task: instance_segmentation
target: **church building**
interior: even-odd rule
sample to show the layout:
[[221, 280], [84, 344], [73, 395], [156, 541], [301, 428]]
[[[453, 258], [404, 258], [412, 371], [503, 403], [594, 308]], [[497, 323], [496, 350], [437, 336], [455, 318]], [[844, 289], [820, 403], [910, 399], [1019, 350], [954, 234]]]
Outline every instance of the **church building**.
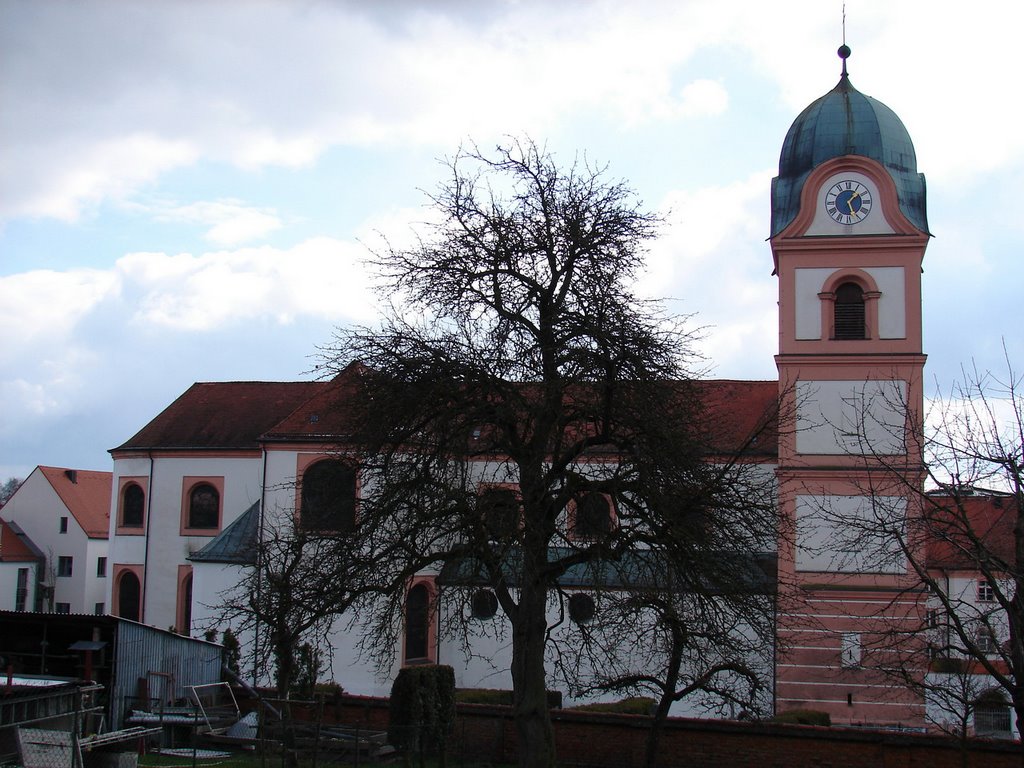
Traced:
[[[786, 135], [771, 191], [770, 246], [778, 285], [779, 337], [777, 382], [708, 382], [733, 398], [733, 411], [755, 415], [778, 405], [777, 439], [757, 460], [775, 477], [781, 525], [777, 545], [778, 600], [775, 636], [762, 639], [774, 652], [765, 680], [776, 710], [809, 709], [828, 712], [834, 724], [924, 727], [923, 694], [896, 684], [882, 671], [895, 657], [893, 637], [920, 644], [910, 630], [920, 625], [928, 600], [895, 541], [878, 532], [914, 520], [924, 477], [920, 441], [923, 405], [921, 262], [929, 239], [924, 182], [907, 129], [891, 109], [855, 89], [846, 70], [850, 49], [842, 46], [839, 84], [800, 113]], [[196, 633], [222, 591], [250, 567], [262, 517], [272, 506], [298, 508], [304, 503], [296, 490], [299, 481], [345, 483], [358, 498], [358, 481], [330, 465], [332, 421], [341, 391], [335, 382], [197, 383], [133, 437], [113, 450], [113, 490], [110, 515], [111, 608], [114, 613], [165, 628]], [[339, 679], [351, 692], [380, 694], [390, 686], [363, 672]], [[435, 579], [430, 574], [410, 585], [409, 601], [426, 604], [436, 597]], [[435, 627], [419, 627], [417, 638], [425, 660], [436, 660]], [[415, 661], [399, 652], [396, 664]]]

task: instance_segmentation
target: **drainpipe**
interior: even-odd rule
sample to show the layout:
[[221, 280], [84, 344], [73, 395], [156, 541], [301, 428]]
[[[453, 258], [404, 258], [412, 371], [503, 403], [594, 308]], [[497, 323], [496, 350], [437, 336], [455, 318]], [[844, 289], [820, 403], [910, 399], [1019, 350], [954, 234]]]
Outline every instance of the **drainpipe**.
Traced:
[[144, 551], [144, 556], [139, 617], [141, 623], [145, 623], [146, 601], [149, 581], [148, 576], [148, 561], [152, 520], [152, 501], [154, 493], [154, 458], [151, 450], [147, 451], [150, 463], [148, 479], [148, 492], [146, 496], [146, 529]]
[[[260, 504], [258, 518], [258, 528], [255, 566], [256, 570], [256, 604], [260, 605], [262, 580], [261, 575], [261, 556], [264, 533], [264, 517], [267, 469], [267, 452], [264, 444], [261, 448], [262, 464], [260, 486]], [[258, 615], [254, 624], [252, 664], [253, 686], [257, 687], [259, 683], [259, 633], [260, 629]]]

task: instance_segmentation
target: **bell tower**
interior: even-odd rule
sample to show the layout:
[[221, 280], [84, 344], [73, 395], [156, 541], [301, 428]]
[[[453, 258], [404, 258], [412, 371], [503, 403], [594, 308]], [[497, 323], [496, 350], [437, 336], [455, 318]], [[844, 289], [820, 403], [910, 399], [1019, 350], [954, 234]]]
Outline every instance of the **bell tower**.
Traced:
[[823, 709], [838, 724], [924, 723], [924, 706], [919, 694], [896, 686], [879, 669], [894, 632], [924, 608], [905, 560], [886, 532], [914, 515], [914, 485], [921, 482], [920, 432], [924, 357], [922, 349], [921, 266], [928, 239], [924, 177], [917, 172], [915, 151], [907, 131], [892, 109], [854, 89], [846, 69], [850, 50], [845, 44], [838, 51], [843, 64], [840, 83], [797, 116], [785, 139], [772, 189], [771, 245], [779, 290], [779, 352], [776, 358], [782, 407], [778, 470], [779, 501], [785, 524], [779, 542], [780, 588], [790, 590], [780, 607], [776, 691], [777, 709]]

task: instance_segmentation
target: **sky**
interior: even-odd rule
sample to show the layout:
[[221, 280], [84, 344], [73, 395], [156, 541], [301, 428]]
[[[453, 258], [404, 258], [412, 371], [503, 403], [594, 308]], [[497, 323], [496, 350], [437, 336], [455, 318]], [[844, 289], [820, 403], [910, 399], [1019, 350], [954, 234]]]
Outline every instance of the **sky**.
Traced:
[[[769, 243], [769, 191], [786, 131], [801, 110], [839, 81], [843, 18], [842, 0], [491, 1], [155, 0], [0, 0], [0, 479], [25, 476], [37, 465], [110, 470], [109, 450], [126, 441], [195, 381], [315, 379], [316, 354], [339, 326], [374, 323], [378, 306], [366, 257], [382, 236], [400, 243], [428, 216], [426, 195], [445, 178], [444, 160], [471, 141], [486, 150], [511, 137], [530, 137], [566, 165], [582, 157], [631, 185], [647, 209], [665, 214], [666, 225], [651, 249], [639, 289], [702, 329], [701, 353], [711, 378], [774, 379], [777, 344], [777, 291]], [[1024, 370], [1021, 295], [1024, 253], [1024, 108], [1019, 97], [1019, 34], [1024, 25], [1024, 2], [997, 0], [975, 3], [905, 0], [847, 0], [845, 30], [852, 84], [897, 112], [915, 141], [919, 170], [927, 176], [931, 240], [923, 262], [924, 321], [929, 393], [949, 387], [965, 365], [1005, 373], [1005, 354]]]

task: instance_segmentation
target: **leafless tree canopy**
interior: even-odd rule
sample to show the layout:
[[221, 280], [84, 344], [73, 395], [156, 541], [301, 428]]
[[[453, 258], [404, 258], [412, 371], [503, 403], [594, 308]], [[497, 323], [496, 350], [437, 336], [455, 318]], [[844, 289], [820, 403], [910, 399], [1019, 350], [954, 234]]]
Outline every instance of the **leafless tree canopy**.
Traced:
[[[381, 327], [343, 330], [323, 353], [325, 367], [353, 380], [361, 407], [351, 413], [351, 442], [359, 447], [363, 474], [358, 533], [366, 542], [400, 541], [406, 547], [391, 560], [391, 581], [432, 563], [467, 585], [488, 585], [511, 626], [514, 700], [522, 765], [548, 766], [554, 759], [545, 694], [545, 651], [549, 630], [547, 612], [562, 580], [572, 569], [608, 563], [619, 569], [629, 553], [654, 547], [675, 564], [677, 577], [699, 590], [728, 576], [709, 551], [761, 548], [773, 536], [772, 521], [750, 513], [764, 511], [733, 479], [752, 434], [730, 447], [730, 456], [710, 463], [712, 426], [689, 370], [694, 360], [683, 318], [669, 317], [634, 293], [633, 284], [660, 220], [642, 209], [629, 189], [581, 160], [565, 170], [532, 142], [513, 142], [488, 157], [474, 148], [459, 153], [450, 163], [451, 179], [431, 200], [441, 219], [411, 249], [385, 248], [374, 256], [385, 279], [384, 297], [394, 309]], [[592, 493], [605, 497], [615, 524], [589, 526], [586, 536], [572, 534], [567, 515], [592, 504]], [[378, 633], [397, 632], [396, 610], [381, 612]]]

